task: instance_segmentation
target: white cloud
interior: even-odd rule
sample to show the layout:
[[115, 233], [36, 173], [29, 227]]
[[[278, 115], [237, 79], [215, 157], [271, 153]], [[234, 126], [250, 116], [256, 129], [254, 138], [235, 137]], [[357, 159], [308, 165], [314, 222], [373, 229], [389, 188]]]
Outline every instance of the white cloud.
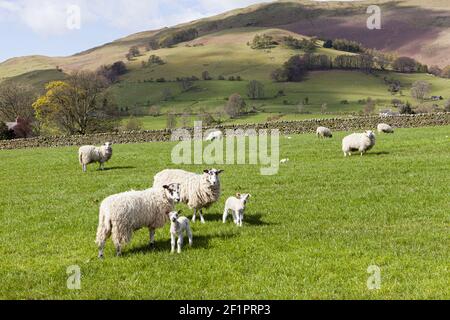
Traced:
[[262, 0], [232, 0], [222, 1], [198, 0], [90, 0], [0, 0], [0, 18], [8, 16], [11, 21], [24, 24], [37, 34], [46, 36], [63, 34], [71, 31], [66, 28], [67, 16], [67, 6], [72, 5], [78, 5], [81, 9], [82, 24], [99, 23], [132, 32], [141, 31], [173, 25], [220, 13], [232, 9], [266, 1]]

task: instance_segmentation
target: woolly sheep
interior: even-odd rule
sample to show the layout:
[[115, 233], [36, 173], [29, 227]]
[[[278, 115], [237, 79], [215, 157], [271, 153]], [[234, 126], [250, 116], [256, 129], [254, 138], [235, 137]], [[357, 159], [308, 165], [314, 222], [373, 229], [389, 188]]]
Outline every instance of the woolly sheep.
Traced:
[[205, 140], [208, 141], [213, 141], [217, 139], [222, 139], [223, 137], [223, 133], [220, 131], [214, 131], [210, 133], [209, 134]]
[[99, 223], [97, 231], [96, 243], [99, 248], [99, 258], [103, 258], [105, 244], [110, 235], [115, 246], [117, 255], [120, 256], [122, 247], [131, 241], [133, 232], [142, 228], [147, 227], [150, 232], [150, 246], [154, 245], [155, 230], [164, 226], [169, 219], [168, 214], [173, 211], [175, 203], [180, 202], [180, 186], [177, 184], [172, 184], [157, 188], [153, 188], [142, 191], [132, 191], [114, 195], [107, 198], [101, 203], [99, 214]]
[[379, 133], [394, 133], [394, 129], [389, 125], [384, 123], [382, 123], [378, 125], [377, 129]]
[[287, 157], [287, 159], [284, 159], [280, 160], [280, 164], [286, 164], [290, 161]]
[[318, 138], [332, 138], [333, 136], [331, 130], [325, 127], [318, 127], [316, 133]]
[[82, 146], [79, 150], [79, 161], [82, 166], [83, 173], [87, 171], [87, 165], [98, 162], [100, 165], [100, 169], [103, 170], [104, 168], [104, 164], [111, 159], [113, 151], [112, 148], [112, 143], [106, 142], [103, 146], [99, 147], [93, 146]]
[[342, 145], [342, 149], [344, 153], [344, 156], [350, 155], [351, 157], [352, 152], [358, 151], [362, 155], [366, 152], [373, 148], [376, 142], [375, 134], [371, 131], [367, 131], [364, 133], [355, 133], [344, 138]]
[[[175, 247], [177, 243], [177, 251], [179, 255], [181, 253], [181, 249], [183, 245], [183, 233], [186, 232], [189, 240], [189, 244], [192, 248], [193, 242], [193, 237], [189, 222], [189, 220], [185, 217], [178, 217], [181, 211], [175, 212], [176, 211], [169, 213], [169, 216], [171, 223], [170, 231], [171, 235], [171, 254], [175, 253]], [[175, 241], [178, 236], [178, 242]]]
[[228, 215], [228, 214], [231, 209], [234, 222], [237, 226], [242, 227], [243, 225], [243, 221], [246, 204], [248, 200], [251, 196], [250, 194], [242, 194], [242, 196], [239, 192], [235, 197], [231, 197], [227, 199], [223, 216], [223, 222], [225, 225]]
[[165, 170], [157, 174], [154, 178], [154, 182], [153, 187], [158, 187], [172, 183], [178, 183], [181, 187], [181, 202], [187, 204], [190, 208], [194, 210], [192, 221], [195, 223], [197, 212], [199, 212], [201, 223], [205, 223], [203, 215], [203, 209], [207, 209], [219, 199], [221, 192], [219, 175], [224, 171], [222, 170], [210, 169], [212, 170], [204, 170], [203, 174], [197, 174], [181, 170]]

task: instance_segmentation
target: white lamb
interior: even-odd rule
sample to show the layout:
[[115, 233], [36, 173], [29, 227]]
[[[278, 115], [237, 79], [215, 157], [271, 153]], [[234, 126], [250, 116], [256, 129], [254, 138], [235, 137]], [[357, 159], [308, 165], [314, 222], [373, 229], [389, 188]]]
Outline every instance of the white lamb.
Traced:
[[[177, 251], [179, 255], [181, 253], [181, 249], [183, 245], [183, 233], [186, 232], [189, 240], [189, 244], [192, 248], [193, 242], [193, 237], [189, 222], [189, 220], [185, 217], [179, 217], [180, 211], [176, 212], [170, 212], [169, 216], [171, 223], [170, 234], [171, 232], [171, 254], [175, 253], [175, 247], [177, 243]], [[175, 240], [178, 236], [178, 242]]]
[[355, 133], [344, 138], [342, 145], [342, 149], [344, 153], [344, 156], [351, 156], [352, 152], [358, 151], [361, 155], [361, 156], [375, 146], [376, 140], [375, 134], [371, 131], [367, 131], [364, 133]]
[[209, 134], [206, 138], [205, 140], [207, 141], [211, 141], [218, 140], [223, 138], [223, 133], [220, 131], [214, 131], [210, 133]]
[[194, 212], [192, 221], [195, 222], [197, 212], [199, 212], [200, 218], [202, 223], [206, 223], [203, 216], [203, 209], [208, 209], [213, 204], [219, 200], [221, 191], [219, 175], [224, 171], [222, 170], [210, 169], [212, 170], [204, 170], [203, 174], [197, 174], [181, 170], [165, 170], [157, 174], [154, 178], [154, 182], [153, 187], [160, 187], [167, 184], [176, 183], [180, 184], [181, 188], [181, 201], [189, 206]]
[[227, 223], [226, 222], [230, 209], [232, 212], [233, 219], [235, 224], [242, 228], [243, 225], [243, 221], [246, 204], [248, 200], [251, 196], [250, 194], [242, 194], [242, 196], [239, 192], [235, 197], [231, 197], [227, 199], [223, 216], [223, 223]]
[[131, 241], [133, 232], [142, 228], [147, 227], [150, 232], [150, 246], [154, 245], [155, 230], [164, 226], [169, 219], [169, 213], [173, 211], [175, 203], [180, 202], [180, 186], [177, 184], [172, 184], [157, 188], [153, 188], [143, 191], [134, 191], [113, 195], [107, 198], [101, 203], [99, 215], [99, 224], [97, 232], [96, 242], [99, 247], [99, 258], [103, 258], [105, 244], [110, 235], [115, 246], [117, 255], [120, 256], [122, 247]]
[[103, 146], [99, 147], [93, 146], [82, 146], [79, 150], [79, 161], [82, 166], [83, 173], [87, 171], [87, 165], [98, 162], [100, 165], [100, 169], [103, 170], [104, 168], [104, 164], [111, 159], [113, 152], [112, 147], [112, 143], [106, 142]]
[[378, 125], [377, 129], [379, 133], [394, 133], [394, 129], [389, 125], [384, 123], [382, 123]]
[[318, 138], [332, 138], [333, 136], [332, 132], [329, 128], [323, 127], [318, 127], [316, 131], [316, 134]]

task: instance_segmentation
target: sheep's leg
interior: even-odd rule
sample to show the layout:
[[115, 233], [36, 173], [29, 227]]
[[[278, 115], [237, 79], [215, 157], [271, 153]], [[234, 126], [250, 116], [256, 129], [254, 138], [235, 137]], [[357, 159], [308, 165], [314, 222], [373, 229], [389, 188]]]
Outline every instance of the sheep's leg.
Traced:
[[181, 249], [183, 244], [183, 235], [181, 231], [180, 234], [178, 236], [178, 241], [177, 246], [178, 244], [178, 249], [177, 251], [179, 255], [181, 253]]
[[155, 229], [149, 228], [150, 239], [150, 243], [149, 244], [151, 248], [154, 248], [155, 246]]
[[233, 220], [236, 225], [238, 224], [238, 218], [235, 211], [233, 210], [232, 212]]
[[199, 214], [201, 221], [202, 224], [205, 224], [205, 221], [202, 213], [204, 212], [201, 210], [200, 209]]
[[223, 222], [225, 225], [228, 215], [228, 210], [229, 212], [228, 208], [225, 208], [223, 216]]
[[193, 215], [192, 222], [195, 223], [196, 221], [196, 217], [197, 209], [194, 209], [194, 214]]
[[189, 246], [192, 247], [193, 243], [193, 236], [192, 231], [189, 225], [188, 224], [187, 229], [186, 231], [188, 236], [189, 242]]
[[239, 213], [239, 226], [242, 227], [243, 225], [243, 220], [244, 212], [242, 209]]
[[104, 251], [105, 245], [105, 241], [102, 241], [99, 246], [99, 252], [98, 257], [99, 259], [103, 259], [104, 257]]
[[175, 234], [171, 234], [171, 252], [172, 254], [175, 253], [176, 237], [176, 235]]
[[82, 165], [82, 169], [84, 173], [87, 172], [87, 166], [88, 165], [84, 164]]
[[118, 257], [122, 256], [122, 249], [120, 244], [116, 244], [116, 256]]

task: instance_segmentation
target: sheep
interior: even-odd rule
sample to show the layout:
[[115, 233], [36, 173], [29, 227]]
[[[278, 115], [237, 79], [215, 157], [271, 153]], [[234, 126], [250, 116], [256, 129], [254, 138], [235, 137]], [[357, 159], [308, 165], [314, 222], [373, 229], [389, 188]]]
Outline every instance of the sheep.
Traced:
[[[179, 255], [181, 253], [181, 249], [183, 245], [183, 233], [186, 232], [189, 240], [189, 246], [193, 246], [193, 237], [189, 222], [189, 220], [185, 217], [179, 217], [179, 214], [181, 214], [181, 211], [174, 211], [169, 214], [169, 216], [171, 223], [170, 231], [171, 235], [171, 254], [175, 253], [175, 246], [177, 243], [177, 251]], [[178, 235], [178, 242], [175, 241]]]
[[376, 140], [375, 134], [371, 131], [367, 131], [364, 133], [355, 133], [344, 138], [342, 144], [342, 148], [345, 158], [347, 155], [351, 156], [352, 152], [357, 151], [361, 153], [361, 157], [366, 152], [373, 148], [375, 146]]
[[224, 138], [223, 137], [223, 133], [220, 131], [214, 131], [212, 132], [207, 136], [205, 140], [208, 141], [212, 141], [220, 139]]
[[116, 249], [117, 256], [121, 255], [123, 246], [130, 242], [134, 231], [147, 227], [150, 232], [150, 246], [153, 247], [155, 242], [155, 230], [164, 226], [169, 219], [168, 214], [173, 211], [175, 204], [180, 201], [180, 188], [179, 184], [171, 184], [158, 188], [153, 188], [142, 191], [131, 191], [110, 196], [103, 200], [100, 207], [99, 216], [99, 223], [97, 231], [96, 243], [99, 248], [99, 258], [103, 258], [105, 244], [108, 238], [111, 237]]
[[333, 136], [332, 131], [329, 129], [325, 127], [318, 127], [316, 131], [316, 134], [318, 138], [332, 138]]
[[284, 159], [280, 160], [280, 164], [286, 164], [291, 160], [288, 158], [286, 159]]
[[379, 133], [394, 133], [394, 130], [390, 125], [383, 123], [380, 124], [379, 123], [377, 129]]
[[227, 199], [223, 216], [223, 222], [225, 225], [228, 215], [228, 213], [231, 209], [232, 213], [234, 222], [237, 226], [242, 227], [243, 225], [244, 212], [245, 210], [246, 204], [248, 200], [251, 196], [250, 194], [242, 194], [242, 196], [239, 192], [235, 197], [231, 197]]
[[172, 183], [177, 183], [181, 185], [181, 201], [189, 206], [189, 208], [194, 210], [192, 221], [195, 222], [197, 213], [198, 211], [202, 223], [204, 224], [203, 209], [208, 209], [213, 204], [219, 200], [221, 192], [219, 175], [224, 171], [222, 170], [210, 169], [212, 170], [204, 170], [203, 174], [197, 174], [181, 170], [165, 170], [157, 174], [154, 178], [154, 182], [153, 187], [160, 187], [160, 186]]
[[96, 162], [100, 163], [100, 169], [104, 171], [104, 164], [111, 159], [113, 151], [112, 148], [112, 143], [106, 142], [103, 146], [99, 147], [93, 146], [84, 146], [80, 147], [79, 152], [79, 161], [82, 166], [83, 173], [87, 171], [87, 165]]

